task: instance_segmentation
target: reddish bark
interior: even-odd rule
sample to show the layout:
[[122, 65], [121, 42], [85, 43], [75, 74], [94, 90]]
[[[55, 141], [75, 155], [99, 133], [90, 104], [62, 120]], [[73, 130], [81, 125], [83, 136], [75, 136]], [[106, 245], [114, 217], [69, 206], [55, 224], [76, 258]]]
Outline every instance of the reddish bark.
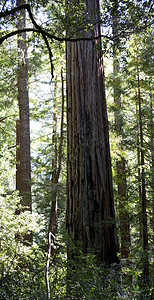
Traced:
[[[68, 235], [76, 242], [80, 242], [82, 250], [86, 253], [90, 251], [94, 252], [99, 262], [103, 261], [108, 265], [118, 261], [117, 256], [118, 243], [117, 242], [116, 228], [114, 218], [114, 209], [111, 166], [109, 143], [108, 124], [105, 94], [103, 60], [100, 47], [101, 39], [97, 40], [89, 41], [67, 42], [66, 49], [67, 75], [67, 109], [68, 131], [68, 151], [67, 170], [68, 174], [67, 181], [67, 223]], [[86, 0], [87, 12], [89, 18], [97, 20], [97, 14], [99, 10], [99, 0]], [[82, 33], [84, 37], [99, 36], [101, 32], [100, 25], [98, 24], [92, 27], [94, 28]], [[72, 1], [76, 6], [79, 1]]]

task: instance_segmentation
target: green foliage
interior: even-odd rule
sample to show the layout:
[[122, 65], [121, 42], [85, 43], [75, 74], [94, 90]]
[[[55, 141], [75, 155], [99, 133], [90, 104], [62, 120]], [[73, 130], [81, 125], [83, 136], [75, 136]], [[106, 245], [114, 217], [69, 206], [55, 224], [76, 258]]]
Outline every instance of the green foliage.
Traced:
[[17, 216], [15, 212], [20, 205], [20, 199], [16, 192], [9, 195], [5, 194], [1, 187], [0, 194], [0, 250], [1, 254], [0, 261], [0, 299], [25, 299], [25, 294], [28, 299], [43, 299], [43, 295], [45, 295], [45, 283], [44, 278], [45, 258], [44, 254], [35, 242], [31, 247], [24, 246], [15, 236], [18, 235], [26, 234], [30, 231], [33, 231], [34, 236], [44, 228], [43, 222], [40, 215], [39, 217], [35, 214], [31, 215], [28, 211], [26, 211]]
[[[103, 265], [97, 265], [95, 261], [95, 256], [91, 254], [87, 255], [80, 253], [80, 257], [78, 262], [69, 259], [69, 263], [67, 265], [66, 252], [66, 248], [61, 239], [58, 240], [61, 244], [60, 248], [56, 250], [56, 257], [51, 259], [49, 274], [51, 299], [105, 299], [116, 299], [121, 300], [132, 299], [151, 299], [152, 293], [152, 289], [140, 285], [141, 279], [141, 272], [135, 268], [132, 268], [133, 266], [132, 262], [126, 266], [126, 261], [122, 262], [121, 271], [118, 266], [113, 265], [109, 270]], [[45, 275], [46, 263], [46, 253], [35, 245], [30, 249], [25, 248], [21, 253], [18, 248], [18, 250], [15, 257], [12, 258], [12, 265], [5, 275], [1, 276], [0, 281], [0, 295], [2, 299], [29, 299], [42, 299], [46, 297]], [[131, 280], [131, 275], [133, 278], [133, 283]]]
[[30, 249], [23, 249], [23, 245], [21, 253], [18, 247], [16, 254], [12, 258], [11, 262], [11, 266], [4, 274], [2, 270], [1, 272], [2, 276], [0, 278], [0, 295], [1, 299], [41, 299], [43, 300], [46, 296], [45, 275], [44, 277], [45, 271], [45, 257], [41, 251], [38, 247]]
[[[109, 269], [102, 265], [97, 265], [95, 261], [95, 256], [91, 254], [87, 255], [80, 253], [80, 258], [79, 256], [78, 262], [70, 259], [68, 264], [67, 287], [67, 297], [64, 299], [105, 299], [120, 299], [118, 300], [127, 299], [150, 299], [152, 292], [148, 287], [140, 287], [140, 281], [139, 277], [140, 275], [139, 271], [136, 271], [136, 268], [132, 269], [132, 263], [127, 264], [127, 269], [126, 266], [126, 261], [122, 261], [121, 267], [114, 265]], [[132, 279], [133, 277], [133, 283]]]
[[[57, 185], [58, 207], [58, 234], [56, 238], [61, 246], [55, 249], [56, 256], [51, 258], [49, 273], [51, 299], [138, 299], [152, 299], [152, 289], [150, 281], [150, 288], [143, 283], [142, 262], [148, 258], [150, 263], [150, 280], [152, 276], [151, 246], [152, 236], [152, 192], [153, 184], [152, 135], [153, 61], [153, 34], [151, 29], [129, 37], [125, 35], [126, 31], [139, 31], [145, 24], [149, 26], [151, 22], [151, 1], [115, 1], [119, 4], [118, 15], [118, 33], [120, 33], [118, 56], [121, 65], [120, 71], [107, 75], [106, 82], [110, 132], [110, 139], [112, 158], [116, 215], [118, 230], [120, 225], [118, 206], [121, 200], [117, 192], [116, 184], [119, 179], [116, 172], [116, 162], [120, 157], [125, 157], [128, 200], [125, 203], [129, 216], [131, 231], [131, 253], [128, 259], [121, 259], [121, 270], [113, 265], [109, 270], [103, 265], [97, 265], [93, 254], [85, 255], [81, 252], [79, 260], [67, 258], [65, 221], [67, 141], [66, 136], [66, 107], [64, 122], [64, 138], [62, 158], [62, 168], [59, 181]], [[63, 67], [65, 80], [65, 44], [54, 41], [50, 41], [55, 69], [55, 77], [51, 84], [50, 70], [48, 52], [38, 34], [27, 34], [30, 103], [31, 134], [33, 215], [26, 211], [16, 216], [16, 210], [20, 205], [20, 197], [15, 191], [16, 136], [15, 121], [18, 117], [16, 80], [17, 74], [17, 60], [16, 41], [14, 37], [0, 47], [1, 64], [0, 85], [0, 214], [0, 299], [45, 299], [47, 294], [45, 280], [47, 253], [47, 234], [51, 203], [54, 198], [54, 189], [51, 183], [52, 176], [54, 169], [51, 162], [56, 158], [55, 145], [52, 140], [53, 134], [53, 112], [56, 112], [57, 120], [56, 145], [58, 150], [60, 141], [61, 103], [62, 96], [60, 72]], [[65, 35], [66, 30], [71, 38], [75, 35], [82, 36], [84, 28], [85, 31], [93, 26], [95, 15], [91, 18], [87, 17], [85, 1], [80, 1], [78, 6], [60, 1], [32, 1], [33, 11], [37, 20], [44, 18], [42, 25], [49, 32], [60, 37]], [[137, 141], [138, 131], [138, 111], [136, 107], [137, 81], [136, 64], [138, 60], [141, 79], [142, 115], [143, 119], [146, 184], [148, 205], [147, 206], [149, 242], [148, 250], [143, 252], [140, 232], [141, 205], [138, 191], [140, 183], [140, 177], [138, 173], [139, 165], [136, 152], [141, 149]], [[104, 26], [104, 33], [108, 35], [108, 29], [112, 26], [113, 6], [114, 1], [103, 1], [103, 9], [101, 19]], [[14, 237], [33, 231], [34, 240], [33, 245], [28, 247]], [[1, 33], [12, 30], [16, 24], [16, 15], [1, 22]], [[107, 67], [111, 68], [112, 41], [108, 46], [104, 40], [104, 52], [109, 47]], [[122, 130], [120, 134], [115, 127], [114, 120], [115, 113], [120, 118]], [[121, 106], [116, 105], [113, 101], [115, 87], [121, 98]], [[6, 3], [4, 9], [13, 7], [15, 1], [3, 1], [0, 7]]]

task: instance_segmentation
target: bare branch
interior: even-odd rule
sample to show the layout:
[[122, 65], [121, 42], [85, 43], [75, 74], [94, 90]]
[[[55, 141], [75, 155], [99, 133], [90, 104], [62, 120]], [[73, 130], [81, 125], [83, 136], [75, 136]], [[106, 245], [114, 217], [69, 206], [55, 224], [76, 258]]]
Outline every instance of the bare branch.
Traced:
[[[0, 18], [3, 18], [9, 16], [7, 15], [12, 15], [17, 12], [23, 9], [27, 9], [30, 18], [35, 28], [41, 33], [45, 43], [48, 49], [49, 53], [49, 57], [51, 65], [51, 75], [53, 79], [53, 69], [54, 69], [52, 61], [52, 54], [49, 43], [47, 39], [47, 36], [42, 29], [36, 22], [31, 11], [30, 5], [29, 4], [25, 4], [14, 8], [10, 10], [6, 10], [5, 12], [1, 12], [0, 14]], [[25, 32], [23, 31], [14, 31], [12, 35], [7, 34], [5, 39], [18, 33]], [[3, 36], [0, 40], [0, 44], [4, 41]], [[28, 31], [30, 30], [26, 30], [24, 31]], [[52, 39], [51, 36], [50, 38]]]
[[35, 28], [25, 28], [20, 30], [16, 30], [9, 33], [5, 35], [0, 38], [0, 44], [1, 44], [7, 39], [19, 33], [24, 32], [34, 32], [42, 34], [42, 36], [44, 40], [49, 52], [49, 56], [51, 64], [51, 72], [53, 77], [53, 72], [52, 53], [47, 38], [51, 39], [51, 41], [56, 40], [61, 42], [65, 41], [66, 42], [71, 41], [69, 42], [85, 41], [98, 40], [96, 39], [104, 38], [109, 40], [112, 41], [116, 38], [124, 35], [130, 35], [136, 32], [139, 32], [145, 29], [153, 24], [153, 22], [151, 22], [151, 24], [143, 26], [134, 30], [130, 31], [123, 30], [118, 34], [113, 37], [114, 36], [103, 35], [87, 37], [72, 38], [66, 37], [60, 37], [56, 36], [45, 30], [39, 25], [36, 22], [31, 11], [30, 5], [29, 4], [26, 4], [19, 6], [7, 11], [3, 12], [0, 13], [0, 18], [3, 18], [13, 14], [23, 9], [27, 9], [30, 18]]
[[[1, 44], [7, 39], [22, 32], [34, 32], [39, 33], [43, 35], [44, 35], [52, 40], [54, 39], [55, 40], [62, 42], [68, 42], [66, 41], [74, 42], [87, 40], [89, 41], [98, 39], [102, 37], [112, 41], [113, 39], [114, 38], [105, 35], [101, 35], [93, 37], [87, 37], [73, 38], [59, 37], [52, 34], [47, 31], [46, 31], [42, 29], [28, 28], [23, 28], [25, 29], [16, 30], [9, 33], [5, 35], [0, 38], [0, 44]], [[119, 33], [118, 37], [120, 35]]]

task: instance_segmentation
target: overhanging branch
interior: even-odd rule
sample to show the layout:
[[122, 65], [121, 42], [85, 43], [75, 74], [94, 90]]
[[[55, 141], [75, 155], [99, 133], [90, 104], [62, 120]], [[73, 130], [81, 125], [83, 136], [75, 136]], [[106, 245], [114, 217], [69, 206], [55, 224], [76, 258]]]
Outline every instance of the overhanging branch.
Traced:
[[62, 42], [72, 42], [83, 41], [87, 41], [96, 40], [101, 38], [105, 38], [111, 41], [118, 37], [123, 36], [123, 34], [128, 35], [130, 35], [136, 32], [136, 33], [147, 28], [147, 26], [145, 26], [137, 30], [131, 31], [123, 31], [113, 37], [111, 36], [103, 35], [88, 37], [70, 38], [64, 37], [60, 37], [56, 36], [41, 28], [40, 29], [30, 28], [26, 28], [18, 30], [16, 30], [6, 34], [0, 38], [0, 44], [1, 44], [6, 40], [11, 37], [18, 34], [18, 33], [25, 32], [34, 32], [42, 34], [42, 36], [44, 36], [49, 38], [52, 40], [56, 40]]
[[98, 39], [102, 37], [107, 38], [107, 39], [112, 41], [113, 39], [113, 38], [108, 36], [102, 35], [97, 36], [93, 37], [87, 37], [73, 38], [59, 37], [52, 34], [42, 29], [28, 28], [23, 28], [25, 29], [16, 30], [9, 33], [5, 35], [0, 38], [0, 44], [1, 44], [7, 39], [22, 32], [34, 32], [39, 33], [53, 40], [53, 39], [62, 42], [66, 42], [68, 41], [73, 42], [80, 41], [89, 40], [89, 41]]
[[25, 9], [28, 11], [29, 15], [30, 18], [35, 28], [36, 29], [30, 28], [26, 28], [19, 32], [18, 30], [12, 32], [0, 38], [0, 44], [2, 44], [2, 42], [8, 38], [21, 32], [28, 31], [26, 32], [31, 31], [41, 33], [46, 43], [46, 37], [50, 38], [52, 40], [54, 39], [61, 42], [66, 41], [71, 41], [73, 42], [85, 40], [93, 40], [98, 39], [101, 37], [108, 38], [106, 39], [112, 40], [112, 38], [108, 36], [104, 35], [86, 38], [82, 37], [78, 38], [69, 38], [63, 37], [61, 38], [54, 35], [45, 30], [39, 25], [36, 22], [34, 18], [29, 4], [25, 4], [14, 8], [10, 10], [6, 10], [5, 12], [1, 12], [0, 14], [0, 18], [4, 18], [17, 12], [23, 9]]
[[[33, 15], [31, 11], [30, 5], [29, 4], [25, 4], [14, 8], [10, 10], [6, 10], [5, 12], [1, 12], [0, 14], [0, 18], [3, 18], [9, 16], [7, 15], [12, 15], [17, 12], [23, 9], [26, 9], [28, 11], [29, 15], [30, 18], [33, 24], [37, 31], [41, 33], [45, 43], [48, 49], [49, 53], [49, 57], [51, 65], [51, 75], [53, 79], [53, 69], [54, 69], [52, 61], [52, 54], [49, 43], [47, 39], [47, 35], [45, 33], [42, 29], [40, 25], [38, 25], [33, 17]], [[25, 31], [25, 32], [30, 31], [35, 31], [34, 29], [32, 30], [27, 30], [22, 29], [22, 31], [20, 30], [13, 31], [11, 35], [11, 33], [4, 36], [5, 37], [0, 38], [0, 45], [6, 39], [12, 36]], [[52, 39], [51, 36], [50, 38]]]
[[125, 31], [125, 30], [121, 32], [115, 36], [100, 35], [98, 36], [84, 37], [74, 38], [64, 37], [60, 37], [56, 36], [45, 30], [39, 25], [36, 22], [31, 11], [30, 5], [29, 4], [25, 4], [14, 8], [10, 10], [6, 10], [5, 12], [1, 12], [0, 14], [0, 18], [4, 18], [17, 12], [23, 9], [24, 9], [28, 10], [29, 16], [35, 28], [26, 28], [18, 30], [13, 31], [3, 36], [1, 36], [0, 40], [0, 44], [1, 44], [7, 39], [22, 32], [34, 32], [39, 33], [41, 34], [48, 49], [51, 66], [51, 73], [53, 78], [53, 71], [52, 54], [49, 43], [47, 38], [49, 38], [51, 41], [56, 40], [61, 42], [65, 41], [66, 42], [71, 41], [69, 42], [86, 41], [96, 40], [102, 38], [102, 37], [111, 41], [112, 41], [116, 38], [125, 35], [129, 35], [136, 32], [139, 32], [146, 29], [149, 26], [153, 24], [142, 26], [144, 27], [131, 31]]
[[[61, 42], [65, 41], [65, 42], [69, 41], [72, 42], [88, 40], [94, 40], [98, 39], [102, 37], [112, 41], [116, 38], [123, 35], [123, 34], [128, 35], [129, 35], [136, 32], [140, 32], [140, 31], [145, 29], [151, 25], [153, 24], [153, 22], [150, 24], [137, 29], [132, 31], [128, 31], [124, 30], [120, 32], [120, 33], [113, 37], [114, 36], [103, 35], [87, 37], [72, 38], [60, 37], [54, 35], [45, 30], [39, 25], [36, 22], [34, 18], [29, 4], [25, 4], [14, 8], [10, 10], [6, 10], [5, 12], [1, 12], [0, 14], [0, 18], [4, 18], [17, 12], [23, 9], [25, 9], [28, 11], [29, 15], [30, 18], [35, 28], [26, 28], [21, 30], [17, 30], [9, 33], [5, 35], [0, 38], [0, 44], [2, 44], [4, 40], [19, 33], [26, 31], [27, 32], [36, 32], [42, 34], [44, 40], [46, 44], [49, 51], [51, 51], [48, 43], [47, 37], [53, 40], [53, 39]], [[50, 57], [52, 57], [52, 53], [50, 53]]]

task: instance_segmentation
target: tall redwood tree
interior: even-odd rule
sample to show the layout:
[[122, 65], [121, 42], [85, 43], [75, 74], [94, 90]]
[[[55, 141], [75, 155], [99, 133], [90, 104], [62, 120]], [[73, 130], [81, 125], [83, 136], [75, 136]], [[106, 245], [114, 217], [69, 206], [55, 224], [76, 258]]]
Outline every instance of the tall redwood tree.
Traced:
[[[118, 244], [117, 240], [116, 227], [114, 219], [114, 208], [111, 167], [109, 143], [109, 134], [105, 94], [103, 60], [101, 50], [101, 38], [91, 40], [87, 40], [72, 42], [67, 42], [66, 49], [67, 79], [67, 108], [68, 130], [68, 157], [67, 170], [68, 174], [67, 181], [67, 222], [68, 234], [71, 239], [80, 243], [83, 253], [95, 252], [98, 262], [104, 262], [108, 265], [115, 262], [118, 262], [117, 255]], [[101, 32], [99, 21], [99, 0], [86, 0], [85, 19], [87, 15], [89, 20], [93, 20], [95, 25], [90, 27], [87, 31], [83, 31], [83, 37], [100, 36]], [[72, 2], [76, 7], [80, 1], [73, 0]]]

